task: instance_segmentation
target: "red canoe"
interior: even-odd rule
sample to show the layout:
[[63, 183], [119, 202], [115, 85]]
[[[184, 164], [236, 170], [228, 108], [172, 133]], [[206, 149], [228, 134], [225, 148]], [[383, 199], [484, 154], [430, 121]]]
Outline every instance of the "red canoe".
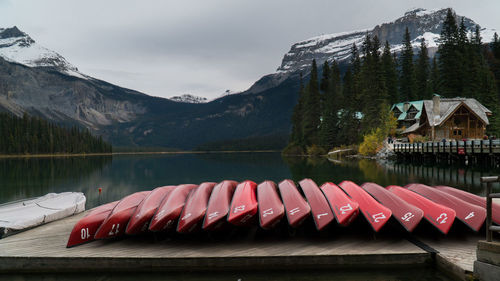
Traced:
[[278, 186], [283, 202], [286, 212], [287, 218], [289, 225], [293, 227], [297, 227], [310, 215], [311, 209], [309, 205], [297, 189], [295, 183], [291, 180], [283, 180]]
[[202, 221], [207, 209], [207, 206], [210, 195], [216, 183], [210, 182], [201, 183], [200, 186], [191, 192], [187, 199], [184, 207], [181, 213], [178, 225], [177, 226], [177, 232], [182, 233], [187, 233], [191, 232], [197, 228], [198, 224]]
[[334, 220], [334, 215], [328, 202], [324, 195], [314, 181], [310, 179], [303, 179], [299, 184], [311, 208], [311, 212], [313, 215], [314, 220], [317, 230], [322, 230]]
[[347, 226], [358, 216], [359, 212], [359, 207], [358, 203], [352, 200], [336, 185], [330, 182], [327, 182], [320, 187], [325, 196], [328, 201], [338, 223], [343, 226]]
[[[486, 208], [486, 198], [458, 189], [452, 187], [446, 186], [435, 186], [437, 189], [447, 193], [467, 202], [481, 207]], [[492, 219], [495, 223], [500, 225], [500, 204], [492, 202]]]
[[225, 218], [226, 218], [229, 211], [231, 199], [233, 196], [234, 191], [238, 183], [234, 181], [226, 180], [214, 186], [208, 203], [207, 208], [202, 227], [205, 230], [213, 230], [217, 229], [226, 222]]
[[126, 232], [124, 230], [131, 217], [137, 208], [138, 206], [151, 191], [144, 191], [142, 192], [137, 192], [125, 197], [119, 202], [97, 230], [94, 237], [97, 239], [114, 238], [122, 235]]
[[405, 201], [421, 209], [424, 213], [424, 218], [443, 233], [446, 234], [448, 233], [455, 219], [456, 215], [455, 211], [452, 209], [432, 201], [416, 193], [406, 189], [399, 186], [389, 186], [385, 189], [387, 189]]
[[408, 232], [412, 232], [420, 222], [424, 216], [424, 212], [419, 208], [405, 201], [391, 192], [379, 185], [374, 183], [364, 183], [361, 187], [371, 195], [378, 201], [385, 206], [389, 208], [392, 212], [393, 216]]
[[159, 187], [153, 190], [141, 203], [137, 208], [133, 215], [128, 223], [126, 230], [126, 234], [132, 235], [137, 234], [144, 232], [148, 229], [148, 225], [160, 204], [167, 194], [177, 187], [175, 186], [166, 186], [162, 187]]
[[93, 241], [95, 233], [104, 220], [105, 220], [119, 201], [116, 201], [99, 206], [93, 209], [84, 217], [77, 222], [74, 227], [72, 231], [68, 240], [67, 246], [68, 248], [88, 242]]
[[258, 203], [256, 197], [256, 192], [257, 184], [252, 181], [246, 180], [238, 185], [235, 190], [231, 204], [230, 211], [228, 217], [228, 222], [235, 225], [242, 226], [248, 225], [252, 220], [257, 213], [258, 209]]
[[175, 226], [175, 224], [179, 217], [183, 207], [184, 207], [186, 199], [191, 190], [197, 187], [197, 185], [191, 184], [184, 184], [178, 186], [167, 195], [160, 204], [157, 210], [150, 223], [149, 230], [154, 231], [160, 231], [169, 229]]
[[390, 218], [392, 214], [391, 210], [384, 206], [378, 202], [365, 191], [360, 187], [356, 184], [350, 181], [342, 181], [339, 185], [353, 200], [358, 202], [361, 211], [366, 219], [373, 228], [375, 232], [378, 232], [386, 223]]
[[259, 210], [259, 218], [260, 226], [265, 229], [271, 228], [281, 221], [284, 215], [284, 207], [282, 202], [276, 189], [276, 184], [272, 181], [265, 181], [258, 185], [257, 190], [257, 195]]
[[437, 203], [448, 207], [454, 209], [456, 213], [456, 217], [467, 225], [472, 229], [477, 232], [483, 224], [486, 218], [486, 210], [483, 208], [467, 202], [449, 194], [434, 188], [421, 184], [410, 184], [405, 187]]

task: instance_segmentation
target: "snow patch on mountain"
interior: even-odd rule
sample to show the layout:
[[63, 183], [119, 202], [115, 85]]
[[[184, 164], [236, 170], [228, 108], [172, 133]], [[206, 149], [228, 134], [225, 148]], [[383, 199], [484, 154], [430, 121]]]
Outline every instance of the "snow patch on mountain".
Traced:
[[77, 68], [71, 64], [63, 57], [61, 55], [38, 44], [29, 36], [15, 26], [10, 28], [0, 28], [0, 56], [4, 58], [5, 60], [25, 65], [31, 67], [46, 67], [53, 68], [58, 71], [63, 73], [85, 79], [89, 77], [79, 72]]
[[169, 99], [176, 102], [189, 103], [199, 104], [208, 102], [207, 98], [203, 97], [196, 96], [189, 94], [184, 94], [180, 96], [174, 96], [170, 98]]

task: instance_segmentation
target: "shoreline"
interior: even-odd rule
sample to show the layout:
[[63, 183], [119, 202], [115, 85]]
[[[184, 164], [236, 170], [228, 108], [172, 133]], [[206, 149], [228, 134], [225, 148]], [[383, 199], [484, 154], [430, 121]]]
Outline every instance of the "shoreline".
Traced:
[[73, 154], [69, 153], [57, 154], [22, 154], [4, 155], [0, 154], [0, 159], [17, 158], [46, 158], [69, 157], [81, 157], [104, 156], [127, 155], [145, 155], [178, 154], [206, 154], [229, 153], [263, 153], [280, 152], [280, 150], [246, 150], [242, 151], [175, 151], [141, 152], [123, 152], [101, 153], [77, 153]]

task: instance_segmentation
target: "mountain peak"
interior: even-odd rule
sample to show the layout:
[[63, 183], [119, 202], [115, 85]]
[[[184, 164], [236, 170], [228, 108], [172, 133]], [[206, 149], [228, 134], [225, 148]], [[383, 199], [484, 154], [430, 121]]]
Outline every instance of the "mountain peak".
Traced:
[[[284, 55], [281, 66], [277, 70], [278, 73], [290, 73], [304, 70], [309, 68], [312, 60], [316, 59], [317, 65], [321, 64], [325, 61], [332, 61], [343, 62], [349, 59], [352, 45], [355, 44], [360, 48], [366, 36], [377, 36], [383, 45], [387, 40], [391, 47], [391, 52], [397, 52], [401, 50], [403, 37], [406, 27], [409, 31], [411, 41], [414, 48], [418, 48], [422, 39], [426, 40], [431, 56], [435, 52], [439, 43], [442, 28], [447, 12], [448, 8], [433, 10], [427, 10], [423, 8], [414, 8], [404, 13], [402, 17], [398, 18], [393, 21], [375, 26], [373, 29], [322, 35], [310, 38], [293, 44], [289, 52]], [[492, 40], [495, 30], [482, 28], [481, 33], [484, 42], [488, 42]], [[477, 24], [473, 20], [466, 17], [457, 16], [457, 21], [463, 18], [466, 28], [470, 31], [474, 30]]]
[[50, 68], [62, 73], [86, 79], [87, 77], [79, 72], [77, 68], [71, 64], [63, 57], [59, 54], [55, 52], [37, 44], [29, 35], [22, 31], [16, 26], [8, 28], [0, 28], [0, 56], [8, 61], [17, 63], [32, 67], [41, 67]]
[[198, 104], [202, 103], [206, 103], [208, 101], [207, 98], [203, 97], [196, 96], [189, 94], [184, 94], [180, 96], [176, 96], [169, 98], [169, 99], [176, 102], [191, 103]]

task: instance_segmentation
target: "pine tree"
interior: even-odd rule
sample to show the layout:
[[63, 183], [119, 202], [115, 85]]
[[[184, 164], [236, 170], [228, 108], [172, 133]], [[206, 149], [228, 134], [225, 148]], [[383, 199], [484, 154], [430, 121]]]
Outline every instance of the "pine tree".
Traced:
[[431, 92], [429, 82], [429, 61], [428, 52], [426, 44], [425, 39], [422, 39], [420, 47], [416, 69], [417, 93], [417, 99], [421, 100], [422, 99], [431, 99]]
[[296, 145], [303, 146], [303, 138], [302, 129], [303, 127], [302, 122], [304, 103], [304, 95], [303, 77], [301, 72], [300, 74], [300, 84], [298, 94], [297, 103], [293, 110], [291, 121], [292, 125], [292, 131], [289, 142]]
[[336, 62], [334, 61], [332, 62], [330, 80], [328, 81], [329, 87], [325, 94], [321, 127], [320, 136], [321, 145], [326, 149], [329, 149], [339, 144], [337, 139], [339, 119], [338, 114], [341, 108], [341, 96], [340, 89], [341, 91], [340, 78], [340, 71]]
[[406, 28], [403, 43], [403, 48], [400, 61], [401, 68], [400, 85], [400, 96], [403, 101], [411, 101], [416, 99], [416, 80], [414, 67], [413, 62], [413, 49], [411, 43], [411, 39], [410, 34], [408, 28]]
[[318, 75], [316, 61], [313, 59], [309, 83], [306, 90], [304, 111], [303, 118], [303, 133], [305, 144], [307, 146], [318, 143], [318, 130], [320, 123], [320, 117], [321, 113], [320, 108], [320, 94], [318, 84]]
[[387, 91], [388, 101], [391, 105], [392, 104], [399, 102], [399, 95], [397, 85], [397, 78], [398, 80], [397, 74], [396, 63], [391, 52], [389, 43], [386, 40], [385, 44], [381, 60], [382, 60], [382, 68], [384, 73], [385, 83]]
[[458, 47], [459, 34], [455, 19], [455, 15], [451, 9], [448, 9], [446, 18], [443, 24], [441, 35], [441, 44], [438, 51], [439, 57], [440, 88], [440, 94], [446, 97], [453, 97], [462, 91], [462, 81], [460, 81], [461, 76], [460, 74], [462, 65], [460, 65], [461, 59], [459, 58], [460, 54]]
[[439, 69], [437, 61], [436, 56], [433, 57], [430, 75], [430, 82], [431, 94], [440, 92], [439, 84], [440, 80], [439, 73]]

